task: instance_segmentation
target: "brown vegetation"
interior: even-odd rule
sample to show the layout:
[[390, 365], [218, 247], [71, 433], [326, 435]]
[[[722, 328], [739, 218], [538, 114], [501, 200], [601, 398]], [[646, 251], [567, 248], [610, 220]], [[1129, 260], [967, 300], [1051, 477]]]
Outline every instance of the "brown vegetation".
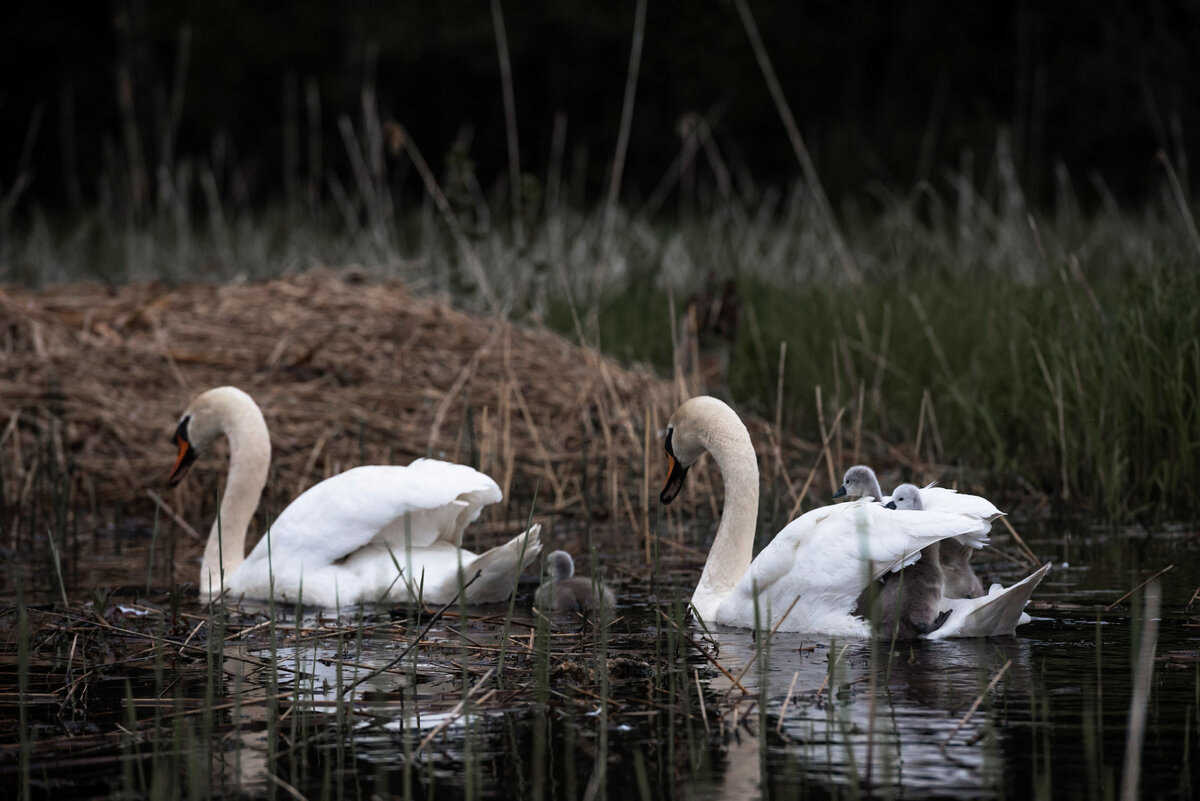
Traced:
[[[272, 514], [317, 480], [362, 463], [404, 463], [423, 455], [474, 464], [498, 480], [509, 501], [482, 518], [482, 534], [515, 527], [529, 514], [529, 499], [537, 488], [536, 512], [613, 521], [641, 533], [651, 527], [663, 466], [658, 432], [685, 393], [683, 381], [663, 381], [641, 366], [628, 367], [546, 331], [461, 313], [436, 300], [414, 297], [402, 284], [366, 282], [324, 271], [257, 284], [169, 286], [139, 283], [115, 288], [78, 284], [36, 291], [0, 289], [0, 481], [10, 547], [37, 518], [88, 510], [94, 514], [151, 514], [156, 493], [175, 518], [204, 533], [214, 512], [225, 459], [208, 455], [181, 488], [168, 492], [164, 483], [175, 454], [169, 438], [179, 415], [198, 392], [223, 383], [243, 387], [261, 404], [271, 430], [275, 458], [264, 504]], [[812, 447], [788, 435], [778, 448], [778, 428], [759, 420], [748, 420], [755, 440], [763, 450], [767, 478], [804, 452], [803, 465], [813, 464]], [[710, 505], [713, 497], [697, 490], [683, 500]], [[716, 487], [702, 469], [696, 487]], [[76, 530], [90, 525], [72, 517]]]

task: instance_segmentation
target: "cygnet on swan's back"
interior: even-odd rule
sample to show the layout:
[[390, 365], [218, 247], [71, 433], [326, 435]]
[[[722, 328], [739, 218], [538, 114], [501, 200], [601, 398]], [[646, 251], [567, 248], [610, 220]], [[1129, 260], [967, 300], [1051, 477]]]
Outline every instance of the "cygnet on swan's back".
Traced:
[[560, 614], [598, 610], [608, 614], [615, 607], [615, 597], [611, 590], [598, 581], [594, 583], [590, 577], [574, 576], [574, 560], [567, 551], [558, 550], [549, 554], [546, 559], [547, 578], [537, 592], [534, 604], [536, 608], [545, 613]]
[[[939, 614], [939, 606], [943, 592], [943, 579], [939, 555], [940, 543], [935, 543], [922, 550], [920, 559], [902, 570], [885, 576], [878, 591], [878, 617], [874, 627], [875, 635], [885, 639], [910, 640], [933, 632], [948, 618], [949, 612]], [[896, 510], [923, 510], [920, 491], [914, 484], [904, 484], [896, 488], [887, 507]], [[863, 609], [868, 604], [867, 590], [860, 599], [858, 608]]]
[[872, 468], [864, 465], [856, 465], [848, 469], [844, 476], [843, 483], [832, 497], [836, 499], [846, 496], [852, 498], [868, 496], [882, 502], [884, 500], [881, 488], [876, 475]]
[[[938, 551], [943, 575], [943, 595], [948, 598], [973, 598], [982, 596], [984, 592], [982, 585], [970, 564], [970, 560], [978, 546], [950, 538], [942, 541]], [[890, 496], [884, 496], [873, 468], [863, 465], [855, 465], [846, 471], [842, 485], [833, 495], [834, 499], [845, 497], [854, 498], [868, 496], [882, 502], [890, 501]], [[999, 515], [999, 511], [988, 502], [975, 496], [966, 496], [940, 488], [932, 488], [932, 484], [925, 488], [938, 495], [927, 503], [922, 499], [922, 508], [946, 509], [947, 499], [954, 499], [955, 509], [969, 513], [991, 520], [992, 514]], [[968, 509], [962, 508], [958, 501], [969, 499], [979, 504]]]

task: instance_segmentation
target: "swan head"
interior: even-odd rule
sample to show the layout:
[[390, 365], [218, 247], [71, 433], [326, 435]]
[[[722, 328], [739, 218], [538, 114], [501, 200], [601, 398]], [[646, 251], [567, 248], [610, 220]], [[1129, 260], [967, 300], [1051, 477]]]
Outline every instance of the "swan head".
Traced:
[[730, 425], [730, 417], [744, 433], [744, 427], [731, 408], [721, 400], [707, 396], [699, 396], [688, 400], [677, 409], [668, 422], [664, 446], [668, 463], [668, 475], [659, 497], [663, 504], [671, 504], [682, 488], [689, 468], [709, 449], [708, 440], [717, 435], [721, 425]]
[[874, 496], [875, 488], [878, 484], [876, 475], [870, 467], [863, 465], [855, 465], [846, 471], [842, 484], [832, 497], [836, 499], [845, 496], [855, 498], [869, 495]]
[[228, 386], [211, 389], [198, 396], [181, 416], [172, 438], [172, 442], [178, 450], [177, 457], [168, 479], [168, 484], [173, 487], [179, 484], [202, 452], [216, 439], [228, 431], [230, 424], [245, 415], [256, 415], [261, 421], [261, 413], [252, 398], [245, 392], [235, 387]]
[[891, 500], [884, 508], [904, 510], [922, 510], [923, 506], [919, 488], [912, 484], [902, 484], [893, 491]]
[[556, 582], [562, 582], [571, 578], [574, 573], [574, 560], [568, 552], [561, 550], [557, 550], [550, 553], [546, 558], [546, 571], [552, 580]]

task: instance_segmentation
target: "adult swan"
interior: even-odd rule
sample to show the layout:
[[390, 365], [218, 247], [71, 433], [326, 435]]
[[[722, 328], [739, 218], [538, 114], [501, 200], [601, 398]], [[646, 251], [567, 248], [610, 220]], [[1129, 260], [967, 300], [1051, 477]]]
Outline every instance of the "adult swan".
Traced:
[[478, 556], [460, 547], [464, 528], [478, 517], [483, 506], [501, 500], [502, 492], [491, 478], [467, 466], [420, 458], [407, 466], [361, 466], [333, 476], [306, 490], [280, 513], [249, 555], [245, 555], [245, 537], [267, 479], [271, 453], [268, 430], [259, 406], [245, 391], [227, 385], [201, 393], [182, 415], [173, 438], [179, 453], [169, 479], [172, 486], [180, 482], [199, 454], [222, 434], [230, 441], [230, 466], [217, 520], [213, 524], [200, 569], [199, 588], [203, 601], [221, 595], [222, 582], [233, 598], [267, 599], [273, 594], [275, 599], [326, 607], [417, 595], [431, 603], [451, 601], [460, 586], [479, 576], [465, 591], [467, 603], [497, 602], [510, 596], [519, 570], [535, 562], [541, 547], [538, 526]]
[[[746, 427], [727, 404], [712, 397], [695, 397], [681, 405], [668, 422], [665, 444], [669, 473], [659, 499], [669, 504], [682, 488], [688, 469], [707, 450], [715, 459], [725, 484], [725, 504], [714, 540], [691, 603], [703, 620], [737, 627], [778, 626], [780, 630], [864, 637], [872, 634], [868, 622], [852, 614], [858, 596], [872, 580], [917, 560], [921, 550], [943, 539], [956, 536], [981, 546], [990, 525], [979, 518], [952, 512], [897, 512], [867, 500], [815, 509], [790, 522], [751, 562], [758, 507], [759, 475], [755, 453]], [[1017, 585], [977, 599], [942, 600], [942, 609], [951, 609], [947, 621], [928, 637], [1010, 635], [1031, 592], [1044, 573], [1045, 568]]]

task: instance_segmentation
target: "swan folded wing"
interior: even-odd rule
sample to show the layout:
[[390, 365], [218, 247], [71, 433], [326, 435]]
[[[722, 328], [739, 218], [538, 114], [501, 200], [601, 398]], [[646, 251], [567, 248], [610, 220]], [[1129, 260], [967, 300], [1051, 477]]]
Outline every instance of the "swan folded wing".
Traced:
[[[754, 625], [748, 616], [756, 598], [761, 614], [781, 614], [798, 594], [804, 599], [796, 621], [825, 612], [840, 614], [849, 612], [857, 596], [871, 579], [871, 568], [863, 558], [870, 559], [870, 552], [859, 549], [855, 532], [869, 533], [871, 525], [877, 514], [889, 512], [870, 499], [864, 498], [853, 502], [823, 507], [811, 511], [790, 522], [760, 552], [722, 607], [723, 617], [728, 619], [732, 610], [740, 610], [743, 625]], [[895, 556], [887, 552], [889, 569]], [[719, 618], [719, 623], [731, 621]]]
[[858, 520], [848, 541], [860, 558], [869, 560], [871, 580], [915, 563], [923, 549], [944, 539], [954, 538], [974, 547], [981, 547], [990, 526], [987, 522], [971, 516], [957, 513], [929, 510], [888, 510], [878, 506], [866, 506], [857, 512]]
[[[478, 516], [483, 506], [501, 500], [502, 494], [493, 480], [470, 467], [423, 459], [406, 466], [364, 466], [345, 471], [315, 485], [293, 501], [271, 525], [273, 558], [278, 563], [281, 556], [316, 565], [333, 564], [375, 541], [388, 546], [399, 556], [409, 547], [426, 547], [440, 541], [458, 547], [464, 527]], [[246, 561], [267, 558], [265, 536]]]
[[993, 521], [1004, 514], [996, 506], [986, 499], [976, 495], [961, 493], [951, 489], [931, 486], [921, 490], [921, 499], [925, 510], [951, 512], [973, 516], [989, 522]]

